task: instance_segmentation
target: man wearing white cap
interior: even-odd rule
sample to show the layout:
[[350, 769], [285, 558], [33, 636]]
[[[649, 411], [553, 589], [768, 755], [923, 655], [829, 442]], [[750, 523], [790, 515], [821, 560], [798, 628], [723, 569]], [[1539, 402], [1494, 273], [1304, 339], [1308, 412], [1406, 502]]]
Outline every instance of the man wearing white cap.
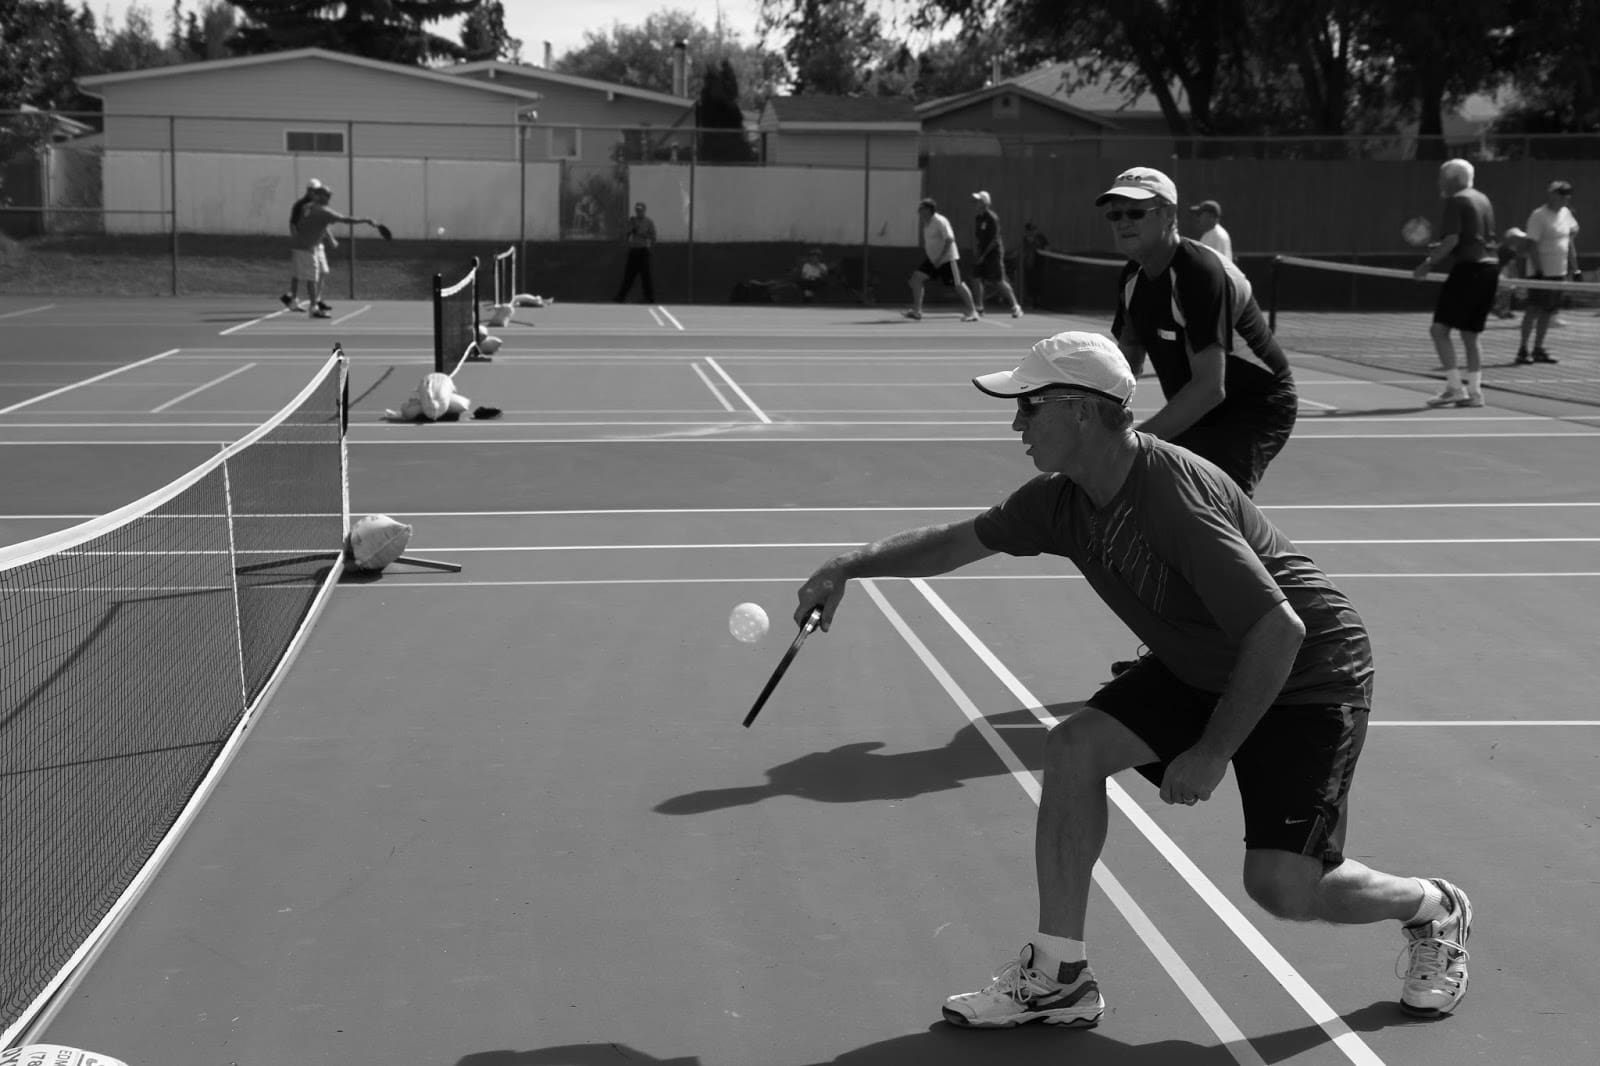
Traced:
[[1299, 404], [1290, 368], [1253, 296], [1251, 282], [1235, 264], [1178, 233], [1178, 189], [1167, 175], [1148, 167], [1133, 167], [1123, 172], [1094, 203], [1103, 209], [1117, 247], [1130, 261], [1121, 273], [1113, 335], [1137, 372], [1148, 357], [1168, 402], [1138, 428], [1191, 449], [1221, 467], [1252, 495], [1269, 463], [1288, 441]]
[[952, 225], [946, 217], [938, 212], [936, 200], [925, 198], [918, 203], [918, 214], [925, 257], [909, 279], [912, 296], [912, 307], [904, 312], [904, 317], [914, 320], [922, 320], [925, 288], [929, 281], [937, 279], [957, 293], [965, 308], [961, 322], [976, 322], [977, 316], [971, 292], [961, 278], [959, 263], [960, 256]]
[[1129, 407], [1136, 380], [1116, 344], [1100, 334], [1067, 332], [1036, 343], [1018, 368], [973, 378], [980, 391], [1017, 402], [1013, 424], [1040, 473], [981, 516], [896, 534], [826, 561], [798, 590], [797, 622], [822, 607], [821, 628], [828, 631], [850, 578], [941, 575], [997, 553], [1069, 558], [1099, 597], [1153, 652], [1049, 730], [1035, 842], [1039, 930], [989, 985], [945, 1000], [944, 1019], [955, 1025], [998, 1029], [1036, 1020], [1067, 1026], [1095, 1026], [1106, 1006], [1086, 958], [1085, 921], [1092, 872], [1108, 833], [1107, 778], [1134, 767], [1173, 805], [1208, 801], [1231, 762], [1245, 812], [1245, 891], [1272, 915], [1291, 920], [1359, 924], [1402, 921], [1407, 965], [1400, 1004], [1422, 1017], [1451, 1013], [1466, 990], [1471, 908], [1465, 893], [1445, 880], [1392, 876], [1343, 857], [1349, 787], [1364, 738], [1372, 690], [1373, 660], [1365, 627], [1347, 597], [1269, 521], [1227, 473], [1191, 452], [1135, 429]]
[[1021, 317], [1023, 312], [1005, 273], [1003, 241], [998, 217], [992, 208], [991, 196], [986, 190], [971, 194], [979, 206], [975, 221], [975, 257], [973, 294], [977, 313], [982, 316], [985, 311], [985, 290], [987, 284], [993, 283], [1009, 303], [1012, 317]]

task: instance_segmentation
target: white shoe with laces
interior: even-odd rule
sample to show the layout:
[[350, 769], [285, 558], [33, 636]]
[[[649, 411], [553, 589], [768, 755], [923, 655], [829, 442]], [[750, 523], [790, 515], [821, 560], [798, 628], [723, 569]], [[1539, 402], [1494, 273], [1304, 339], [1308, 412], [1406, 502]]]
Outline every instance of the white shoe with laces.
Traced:
[[1433, 883], [1438, 886], [1450, 911], [1443, 919], [1401, 928], [1407, 940], [1396, 963], [1396, 975], [1404, 979], [1400, 1006], [1406, 1013], [1422, 1017], [1438, 1017], [1452, 1013], [1466, 993], [1468, 985], [1468, 954], [1465, 945], [1471, 933], [1472, 907], [1466, 894], [1448, 881], [1434, 877]]
[[1061, 964], [1055, 977], [1033, 967], [1034, 948], [1031, 942], [980, 991], [952, 996], [945, 1001], [943, 1016], [951, 1025], [980, 1028], [1008, 1028], [1038, 1020], [1047, 1024], [1075, 1027], [1092, 1027], [1098, 1023], [1105, 1006], [1096, 981], [1086, 961]]
[[1431, 407], [1458, 406], [1469, 397], [1464, 388], [1447, 386], [1439, 393], [1425, 401], [1426, 405]]

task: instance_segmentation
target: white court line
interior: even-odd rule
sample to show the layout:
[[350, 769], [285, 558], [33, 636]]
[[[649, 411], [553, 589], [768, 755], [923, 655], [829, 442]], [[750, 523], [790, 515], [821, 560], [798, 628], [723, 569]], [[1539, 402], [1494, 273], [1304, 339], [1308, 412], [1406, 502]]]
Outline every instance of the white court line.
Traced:
[[372, 304], [366, 304], [356, 310], [330, 321], [329, 326], [337, 326], [371, 309]]
[[1337, 405], [1316, 401], [1303, 396], [1297, 396], [1298, 405], [1305, 407], [1310, 407], [1324, 410], [1335, 411], [1340, 409]]
[[657, 309], [678, 331], [684, 331], [684, 326], [663, 306], [658, 305]]
[[60, 387], [48, 392], [0, 409], [0, 415], [5, 415], [80, 387], [87, 386], [132, 369], [137, 368], [180, 352], [181, 348], [174, 348], [165, 352], [130, 363], [80, 381]]
[[713, 369], [728, 385], [731, 389], [763, 423], [769, 423], [773, 421], [749, 396], [720, 365], [711, 355], [705, 355], [705, 363]]
[[690, 365], [694, 372], [711, 392], [726, 411], [731, 412], [735, 410], [734, 406], [731, 404], [705, 373], [698, 362], [692, 362]]
[[[354, 587], [368, 587], [377, 589], [462, 587], [496, 588], [677, 585], [686, 584], [778, 584], [797, 588], [809, 574], [810, 570], [787, 576], [651, 578], [462, 580], [444, 578], [410, 581], [389, 572], [382, 581]], [[1400, 573], [1330, 573], [1325, 575], [1335, 579], [1372, 578], [1387, 580], [1398, 578], [1455, 579], [1519, 577], [1580, 578], [1600, 578], [1600, 571], [1580, 572], [1535, 572], [1486, 574], [1467, 572], [1414, 574]], [[940, 575], [939, 581], [968, 582], [1058, 580], [1084, 580], [1078, 575]]]
[[[1105, 784], [1108, 797], [1258, 960], [1352, 1063], [1362, 1066], [1382, 1066], [1382, 1061], [1260, 932], [1115, 780], [1107, 777]], [[913, 577], [911, 583], [1003, 685], [1047, 728], [1059, 722], [924, 580]]]
[[[735, 542], [721, 543], [693, 542], [633, 543], [475, 546], [429, 545], [427, 550], [451, 552], [569, 552], [604, 551], [733, 550], [831, 550], [858, 547], [861, 541], [853, 540], [841, 542]], [[1296, 545], [1339, 546], [1384, 546], [1509, 545], [1533, 544], [1600, 543], [1600, 537], [1531, 537], [1527, 538], [1431, 539], [1296, 539]]]
[[47, 304], [34, 307], [4, 313], [0, 315], [0, 320], [18, 317], [36, 313], [52, 309], [58, 305], [52, 304]]
[[657, 313], [654, 307], [647, 307], [648, 312], [658, 327], [659, 326], [664, 327], [665, 323]]
[[[1266, 1066], [1246, 1037], [1140, 906], [1103, 863], [1097, 860], [1092, 870], [1094, 880], [1240, 1066]], [[870, 578], [860, 583], [891, 625], [997, 755], [1018, 784], [1037, 806], [1040, 802], [1042, 789], [1035, 775], [1023, 765], [1011, 747], [1001, 740], [987, 719], [880, 592]]]
[[228, 336], [249, 327], [275, 318], [289, 312], [288, 308], [281, 309], [248, 321], [240, 323], [219, 332], [218, 336]]
[[[1018, 444], [1018, 437], [1009, 431], [1004, 435], [952, 435], [930, 436], [897, 435], [859, 436], [804, 436], [785, 432], [774, 434], [761, 432], [760, 427], [752, 424], [745, 435], [692, 436], [644, 435], [625, 437], [536, 437], [427, 438], [414, 434], [383, 439], [366, 437], [349, 441], [352, 445], [389, 446], [477, 446], [487, 440], [497, 444], [728, 444], [828, 444], [849, 443], [872, 444], [960, 444], [973, 443]], [[1296, 434], [1294, 441], [1368, 441], [1465, 439], [1488, 443], [1510, 439], [1551, 438], [1576, 440], [1600, 436], [1600, 430], [1557, 433], [1450, 434]], [[730, 385], [761, 419], [763, 423], [771, 424], [775, 421], [753, 405], [744, 393], [724, 374]], [[783, 430], [803, 428], [810, 423], [785, 422], [775, 428]], [[897, 423], [846, 423], [860, 426], [893, 425]], [[721, 372], [714, 360], [707, 358], [707, 363]]]
[[151, 410], [152, 414], [160, 413], [177, 404], [199, 393], [248, 370], [256, 366], [256, 363], [252, 362], [243, 365], [221, 376], [181, 394]]
[[[790, 514], [899, 513], [963, 512], [974, 514], [988, 509], [989, 503], [967, 505], [792, 507], [570, 509], [471, 511], [403, 511], [406, 517], [570, 517], [660, 515]], [[1359, 504], [1323, 504], [1257, 505], [1263, 510], [1340, 510], [1483, 509], [1598, 508], [1600, 502], [1539, 502], [1526, 502]]]
[[1579, 720], [1425, 720], [1369, 721], [1368, 727], [1467, 727], [1564, 726], [1600, 726], [1600, 720]]

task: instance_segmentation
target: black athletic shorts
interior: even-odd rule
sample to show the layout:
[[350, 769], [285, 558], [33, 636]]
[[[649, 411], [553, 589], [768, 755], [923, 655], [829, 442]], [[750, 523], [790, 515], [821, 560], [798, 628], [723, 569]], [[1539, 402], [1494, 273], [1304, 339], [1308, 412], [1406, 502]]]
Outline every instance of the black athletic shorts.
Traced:
[[[1281, 850], [1317, 858], [1327, 870], [1342, 862], [1351, 782], [1366, 733], [1369, 710], [1345, 705], [1279, 704], [1270, 708], [1231, 760], [1244, 813], [1246, 849]], [[1157, 755], [1160, 761], [1138, 767], [1138, 773], [1159, 787], [1168, 763], [1199, 740], [1218, 696], [1186, 685], [1150, 654], [1100, 689], [1087, 703], [1136, 733]]]
[[[1525, 290], [1525, 307], [1529, 310], [1541, 312], [1554, 312], [1561, 309], [1565, 294], [1556, 289], [1545, 289], [1531, 288]], [[1530, 279], [1562, 281], [1567, 279], [1560, 277], [1547, 277], [1541, 273], [1530, 274]]]
[[1005, 282], [1007, 279], [1002, 255], [998, 251], [977, 261], [973, 269], [974, 276], [979, 280], [996, 283]]
[[954, 287], [961, 280], [955, 260], [936, 266], [929, 259], [924, 259], [918, 267], [917, 272], [922, 274], [929, 278], [938, 280], [947, 286]]
[[1453, 266], [1441, 288], [1433, 317], [1434, 321], [1450, 328], [1475, 333], [1482, 333], [1495, 300], [1500, 277], [1498, 263], [1491, 261], [1470, 263], [1459, 263]]
[[1177, 437], [1172, 442], [1201, 456], [1222, 469], [1249, 495], [1253, 494], [1269, 464], [1287, 443], [1297, 419], [1298, 397], [1292, 381], [1286, 381], [1280, 387], [1268, 393], [1251, 396], [1231, 395], [1224, 401], [1224, 407]]

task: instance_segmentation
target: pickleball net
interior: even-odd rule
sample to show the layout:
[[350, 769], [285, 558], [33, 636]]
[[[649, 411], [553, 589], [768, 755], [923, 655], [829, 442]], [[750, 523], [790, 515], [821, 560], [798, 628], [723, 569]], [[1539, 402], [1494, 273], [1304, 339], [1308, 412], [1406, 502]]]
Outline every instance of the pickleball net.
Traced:
[[452, 376], [462, 363], [478, 355], [479, 327], [479, 300], [477, 281], [480, 261], [474, 256], [465, 275], [447, 286], [442, 275], [436, 273], [433, 282], [434, 370]]
[[1095, 314], [1113, 312], [1116, 304], [1118, 279], [1127, 259], [1085, 256], [1040, 250], [1030, 266], [1025, 265], [1021, 280], [1024, 298], [1040, 310], [1064, 313]]
[[[1378, 368], [1438, 378], [1443, 374], [1428, 330], [1445, 275], [1439, 272], [1417, 280], [1410, 271], [1356, 263], [1277, 255], [1266, 268], [1271, 274], [1256, 278], [1255, 292], [1281, 346], [1291, 354], [1313, 354]], [[1600, 319], [1593, 314], [1600, 305], [1600, 284], [1501, 276], [1499, 299], [1479, 339], [1486, 387], [1511, 393], [1600, 404], [1600, 383], [1593, 379], [1592, 360], [1580, 356], [1600, 348]], [[1565, 327], [1548, 331], [1547, 344], [1569, 358], [1559, 364], [1514, 364], [1529, 293], [1554, 290], [1561, 298]], [[1463, 355], [1458, 339], [1455, 344], [1458, 359]]]
[[252, 433], [155, 493], [78, 527], [0, 549], [0, 869], [5, 869], [0, 914], [0, 1049], [28, 1042], [49, 1006], [87, 967], [194, 816], [305, 639], [342, 570], [348, 522], [345, 439], [346, 360], [337, 350], [292, 402]]

